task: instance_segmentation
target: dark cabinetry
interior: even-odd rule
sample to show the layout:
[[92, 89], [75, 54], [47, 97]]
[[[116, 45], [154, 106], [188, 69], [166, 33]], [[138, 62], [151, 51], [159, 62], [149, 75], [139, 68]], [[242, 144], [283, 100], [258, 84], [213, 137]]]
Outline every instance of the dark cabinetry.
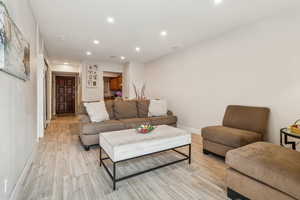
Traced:
[[116, 91], [118, 90], [122, 90], [122, 77], [116, 77], [118, 78], [114, 78], [110, 80], [110, 90]]

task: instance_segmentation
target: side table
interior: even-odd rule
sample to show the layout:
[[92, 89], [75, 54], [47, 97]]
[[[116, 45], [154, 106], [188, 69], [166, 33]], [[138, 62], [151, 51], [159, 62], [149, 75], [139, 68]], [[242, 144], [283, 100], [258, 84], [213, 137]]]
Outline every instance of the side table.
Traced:
[[288, 145], [292, 145], [292, 149], [295, 150], [296, 150], [296, 142], [294, 141], [290, 141], [289, 142], [288, 137], [296, 138], [300, 139], [300, 134], [294, 133], [289, 130], [287, 129], [289, 128], [282, 128], [280, 131], [280, 145], [283, 146]]

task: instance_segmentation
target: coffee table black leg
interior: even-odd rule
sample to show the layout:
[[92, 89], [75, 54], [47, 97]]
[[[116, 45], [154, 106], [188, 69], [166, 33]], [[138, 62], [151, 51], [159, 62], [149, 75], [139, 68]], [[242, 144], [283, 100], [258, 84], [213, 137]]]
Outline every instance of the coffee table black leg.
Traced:
[[113, 190], [117, 189], [116, 188], [116, 164], [117, 163], [113, 162]]
[[191, 164], [191, 144], [189, 144], [189, 164]]

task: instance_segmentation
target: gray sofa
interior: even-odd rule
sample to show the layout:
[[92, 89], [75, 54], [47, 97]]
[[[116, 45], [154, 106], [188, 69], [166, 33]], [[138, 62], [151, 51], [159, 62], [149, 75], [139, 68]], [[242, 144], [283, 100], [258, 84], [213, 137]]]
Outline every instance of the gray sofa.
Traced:
[[140, 101], [132, 100], [126, 101], [105, 101], [107, 111], [111, 120], [95, 123], [91, 122], [89, 117], [85, 111], [79, 115], [80, 121], [80, 139], [83, 146], [87, 152], [90, 148], [90, 146], [99, 144], [99, 135], [103, 132], [117, 131], [120, 130], [136, 128], [140, 125], [144, 123], [148, 123], [155, 126], [160, 125], [164, 125], [177, 126], [177, 117], [173, 115], [172, 111], [168, 111], [167, 115], [163, 116], [155, 117], [148, 117], [149, 100], [138, 100]]

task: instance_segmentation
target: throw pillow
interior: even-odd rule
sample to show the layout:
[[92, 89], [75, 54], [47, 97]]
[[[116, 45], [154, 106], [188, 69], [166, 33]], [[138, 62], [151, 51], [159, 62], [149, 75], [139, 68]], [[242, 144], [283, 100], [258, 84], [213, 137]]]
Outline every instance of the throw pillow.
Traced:
[[86, 109], [91, 121], [94, 122], [101, 122], [107, 120], [109, 120], [109, 116], [106, 109], [104, 100], [100, 102], [84, 103], [84, 105], [86, 108]]
[[115, 101], [114, 107], [115, 115], [116, 119], [123, 119], [136, 118], [138, 117], [137, 106], [137, 102], [134, 100], [127, 100], [125, 101]]
[[150, 102], [148, 115], [149, 117], [162, 116], [167, 115], [167, 102], [164, 100], [151, 100]]

